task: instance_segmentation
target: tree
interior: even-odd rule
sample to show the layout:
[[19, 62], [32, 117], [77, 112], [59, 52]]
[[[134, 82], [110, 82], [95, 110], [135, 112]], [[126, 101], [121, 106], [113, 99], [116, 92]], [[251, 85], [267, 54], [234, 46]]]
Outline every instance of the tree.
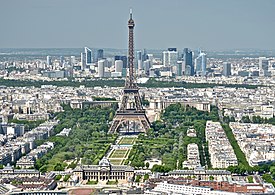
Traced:
[[146, 162], [145, 167], [146, 165], [147, 170], [148, 169], [150, 165], [149, 162]]
[[250, 116], [242, 116], [241, 121], [241, 122], [246, 123], [251, 123], [251, 121], [249, 117]]
[[154, 172], [167, 173], [167, 172], [171, 171], [171, 168], [164, 165], [157, 165], [155, 164], [152, 168], [152, 172]]
[[43, 165], [39, 170], [41, 173], [45, 173], [47, 170], [47, 165]]
[[149, 175], [147, 174], [145, 174], [144, 177], [144, 181], [145, 181], [149, 179]]
[[60, 175], [56, 175], [55, 180], [58, 181], [63, 177]]
[[57, 163], [54, 167], [54, 171], [64, 171], [64, 168], [61, 163]]
[[114, 116], [113, 113], [114, 112], [110, 112], [108, 120], [111, 121], [112, 121]]
[[247, 179], [249, 183], [253, 183], [253, 176], [247, 176]]
[[71, 175], [65, 175], [64, 179], [62, 180], [65, 182], [67, 182], [69, 179]]
[[135, 182], [139, 183], [141, 178], [141, 175], [137, 175], [135, 181]]

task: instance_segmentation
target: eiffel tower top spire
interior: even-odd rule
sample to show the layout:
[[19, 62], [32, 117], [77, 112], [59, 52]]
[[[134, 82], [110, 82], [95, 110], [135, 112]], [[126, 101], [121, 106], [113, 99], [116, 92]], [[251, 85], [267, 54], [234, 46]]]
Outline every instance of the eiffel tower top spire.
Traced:
[[130, 28], [131, 26], [133, 29], [135, 24], [134, 23], [133, 16], [132, 7], [130, 10], [130, 17], [128, 23], [128, 27]]
[[134, 28], [135, 24], [133, 18], [132, 9], [130, 9], [130, 17], [128, 21], [129, 36], [128, 39], [128, 63], [129, 73], [126, 79], [125, 87], [128, 88], [137, 88], [137, 86], [134, 80]]
[[132, 19], [132, 8], [130, 8], [130, 19]]

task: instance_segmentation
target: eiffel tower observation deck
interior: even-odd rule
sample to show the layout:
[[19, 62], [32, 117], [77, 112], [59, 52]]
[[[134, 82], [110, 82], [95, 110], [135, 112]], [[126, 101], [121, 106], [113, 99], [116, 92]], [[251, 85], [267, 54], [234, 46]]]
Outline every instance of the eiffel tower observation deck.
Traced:
[[134, 74], [134, 28], [135, 24], [132, 15], [132, 10], [130, 10], [130, 18], [128, 22], [129, 35], [128, 40], [128, 73], [125, 82], [125, 86], [123, 92], [122, 101], [120, 107], [117, 111], [110, 128], [108, 133], [113, 133], [125, 131], [126, 132], [145, 132], [145, 134], [150, 127], [150, 123], [147, 117], [144, 108], [143, 110], [141, 99], [139, 93], [139, 89], [136, 82]]

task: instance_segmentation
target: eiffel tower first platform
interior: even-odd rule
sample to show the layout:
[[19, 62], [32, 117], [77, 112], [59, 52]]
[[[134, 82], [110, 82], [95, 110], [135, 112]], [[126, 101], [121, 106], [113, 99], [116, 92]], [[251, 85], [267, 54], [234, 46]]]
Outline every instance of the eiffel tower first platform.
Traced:
[[135, 27], [134, 21], [132, 18], [132, 12], [130, 9], [130, 18], [128, 22], [129, 33], [128, 52], [128, 72], [125, 83], [125, 88], [124, 86], [122, 101], [120, 107], [117, 111], [110, 128], [108, 133], [116, 133], [120, 128], [124, 128], [126, 132], [132, 129], [134, 130], [139, 127], [145, 134], [150, 127], [150, 123], [145, 113], [145, 110], [143, 109], [141, 99], [139, 93], [139, 89], [136, 83], [134, 76], [134, 25]]

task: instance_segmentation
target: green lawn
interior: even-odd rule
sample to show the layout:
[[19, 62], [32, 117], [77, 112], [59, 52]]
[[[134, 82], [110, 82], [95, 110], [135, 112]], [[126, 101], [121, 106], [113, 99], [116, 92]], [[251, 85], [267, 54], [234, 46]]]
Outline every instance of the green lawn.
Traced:
[[134, 144], [134, 143], [136, 139], [137, 138], [124, 137], [120, 140], [119, 145], [130, 145]]
[[110, 158], [125, 158], [127, 153], [128, 149], [117, 149], [115, 150], [114, 150], [110, 156]]
[[120, 159], [122, 160], [118, 159], [109, 159], [110, 163], [114, 165], [122, 165], [124, 160]]
[[91, 180], [86, 183], [88, 185], [95, 185], [99, 182], [95, 180]]

